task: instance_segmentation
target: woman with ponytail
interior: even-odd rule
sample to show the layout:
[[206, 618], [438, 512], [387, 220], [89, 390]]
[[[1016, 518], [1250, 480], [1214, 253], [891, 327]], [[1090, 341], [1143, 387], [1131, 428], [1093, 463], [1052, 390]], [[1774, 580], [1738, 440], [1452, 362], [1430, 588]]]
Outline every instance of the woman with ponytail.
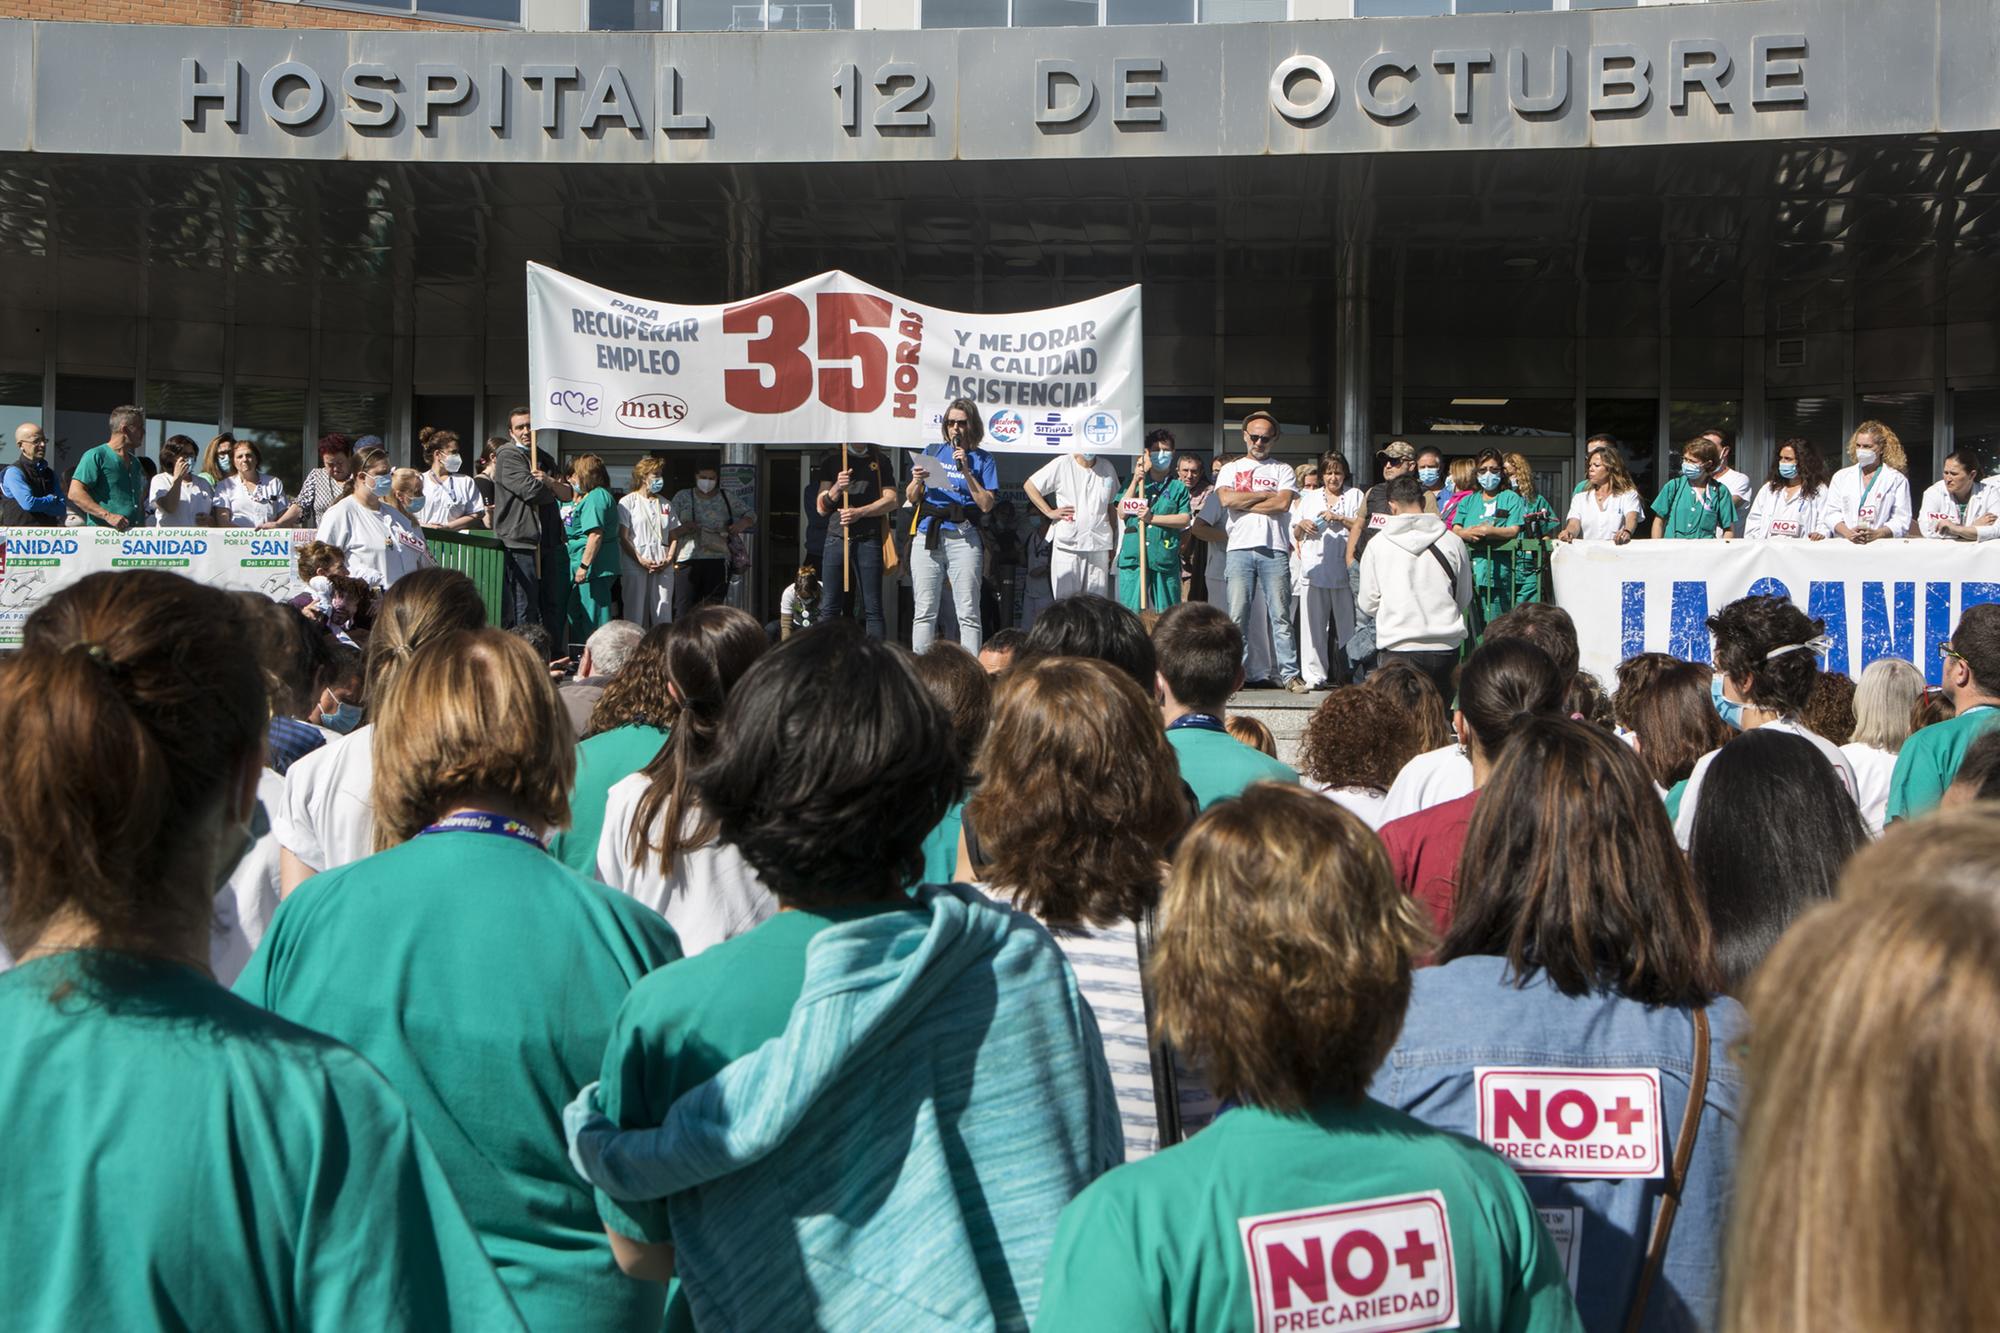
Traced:
[[7, 1290], [6, 1327], [31, 1333], [84, 1328], [269, 1330], [332, 1327], [520, 1330], [521, 1324], [405, 1103], [355, 1051], [234, 998], [208, 974], [216, 894], [264, 825], [256, 796], [269, 708], [243, 607], [229, 594], [156, 570], [96, 574], [56, 594], [27, 621], [22, 648], [0, 672], [1, 763], [11, 807], [0, 827], [0, 937], [19, 962], [0, 978], [0, 1139], [0, 1278]]
[[666, 629], [667, 739], [645, 769], [611, 786], [597, 849], [597, 878], [658, 911], [675, 929], [688, 956], [750, 929], [776, 912], [777, 903], [736, 848], [721, 840], [714, 819], [699, 807], [690, 777], [694, 769], [712, 756], [727, 699], [738, 682], [770, 644], [756, 618], [737, 608], [707, 605], [681, 617]]

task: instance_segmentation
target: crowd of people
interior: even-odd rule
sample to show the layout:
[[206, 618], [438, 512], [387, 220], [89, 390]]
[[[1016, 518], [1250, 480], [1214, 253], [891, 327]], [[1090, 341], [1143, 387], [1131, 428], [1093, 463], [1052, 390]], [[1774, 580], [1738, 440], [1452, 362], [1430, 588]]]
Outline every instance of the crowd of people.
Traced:
[[[1364, 681], [1334, 685], [1311, 713], [1296, 769], [1228, 706], [1247, 678], [1242, 612], [1289, 591], [1270, 555], [1346, 500], [1345, 474], [1324, 464], [1320, 512], [1296, 519], [1256, 437], [1207, 492], [1257, 539], [1229, 550], [1230, 605], [1179, 599], [1136, 524], [1129, 572], [1147, 615], [1113, 600], [1111, 547], [1074, 546], [1064, 576], [1083, 581], [1025, 630], [983, 635], [974, 603], [912, 651], [837, 616], [781, 637], [731, 606], [591, 625], [579, 680], [553, 677], [534, 617], [501, 629], [463, 573], [418, 564], [373, 590], [333, 541], [300, 551], [307, 606], [136, 569], [91, 575], [47, 599], [0, 670], [0, 772], [15, 802], [0, 830], [0, 1170], [0, 1270], [15, 1279], [9, 1327], [625, 1329], [1787, 1329], [1981, 1327], [1994, 1299], [1976, 1248], [2000, 1227], [1989, 1190], [1990, 1026], [2000, 975], [2000, 605], [1964, 609], [1942, 649], [1940, 690], [1906, 662], [1873, 662], [1856, 682], [1820, 669], [1822, 625], [1783, 598], [1748, 596], [1712, 616], [1713, 666], [1645, 653], [1591, 680], [1567, 614], [1527, 592], [1482, 604], [1493, 579], [1531, 590], [1536, 563], [1504, 550], [1532, 511], [1504, 459], [1476, 458], [1448, 552], [1421, 454], [1360, 503], [1354, 615], [1388, 643]], [[969, 412], [905, 484], [864, 449], [823, 482], [828, 516], [870, 510], [823, 550], [887, 554], [878, 520], [914, 494], [931, 607], [965, 567], [994, 490]], [[224, 506], [272, 522], [325, 501], [319, 533], [477, 508], [435, 435], [419, 490], [371, 446], [327, 454], [328, 485], [275, 494], [239, 445]], [[1069, 517], [1190, 492], [1167, 447], [1128, 496], [1090, 460], [1056, 459], [1031, 495]], [[593, 459], [574, 460], [583, 606], [627, 536]], [[1410, 590], [1445, 574], [1481, 629], [1469, 653], [1431, 642]], [[554, 498], [553, 471], [517, 447], [493, 485], [530, 508]], [[731, 513], [699, 489], [694, 561], [727, 562]], [[527, 579], [541, 576], [542, 535], [508, 509]], [[178, 452], [160, 496], [202, 497]]]

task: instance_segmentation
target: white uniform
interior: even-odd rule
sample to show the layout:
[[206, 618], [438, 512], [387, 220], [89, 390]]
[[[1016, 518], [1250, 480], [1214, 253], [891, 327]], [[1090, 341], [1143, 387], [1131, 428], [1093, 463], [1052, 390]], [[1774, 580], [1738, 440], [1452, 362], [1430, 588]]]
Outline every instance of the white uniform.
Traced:
[[1728, 490], [1734, 502], [1734, 510], [1737, 517], [1734, 533], [1740, 537], [1745, 532], [1745, 517], [1751, 502], [1752, 483], [1748, 475], [1724, 465], [1715, 475], [1714, 480]]
[[425, 526], [444, 526], [454, 520], [483, 513], [484, 504], [472, 477], [448, 474], [441, 479], [431, 472], [422, 473], [423, 503], [418, 520]]
[[1464, 748], [1455, 742], [1415, 756], [1400, 770], [1383, 801], [1379, 816], [1383, 824], [1470, 794], [1475, 788], [1471, 762]]
[[344, 550], [350, 575], [385, 589], [410, 572], [433, 564], [421, 529], [410, 517], [384, 502], [371, 509], [351, 495], [329, 508], [318, 530], [318, 539]]
[[[650, 573], [628, 554], [620, 542], [620, 584], [626, 618], [643, 627], [669, 623], [673, 618], [675, 593], [678, 569], [672, 562], [656, 573]], [[666, 535], [672, 521], [661, 497], [641, 491], [626, 495], [618, 503], [619, 532], [643, 557], [655, 561], [667, 560], [669, 548]]]
[[1361, 490], [1352, 487], [1333, 497], [1323, 488], [1303, 491], [1291, 508], [1290, 523], [1325, 521], [1318, 535], [1298, 544], [1293, 562], [1294, 592], [1298, 607], [1300, 674], [1308, 686], [1320, 689], [1332, 680], [1331, 663], [1344, 656], [1344, 648], [1354, 629], [1354, 604], [1347, 565], [1348, 523], [1362, 512], [1363, 498]]
[[[1918, 531], [1923, 538], [1955, 540], [1940, 531], [1939, 524], [1974, 525], [1984, 516], [2000, 513], [2000, 488], [1990, 481], [1976, 483], [1964, 507], [1950, 497], [1945, 483], [1941, 480], [1925, 490], [1918, 511]], [[2000, 521], [1977, 527], [1977, 542], [2000, 539]]]
[[1844, 523], [1850, 528], [1889, 528], [1896, 537], [1905, 535], [1913, 519], [1910, 489], [1905, 475], [1882, 463], [1872, 478], [1864, 481], [1859, 466], [1850, 466], [1835, 472], [1828, 486], [1827, 503], [1830, 530], [1835, 523]]
[[1833, 518], [1825, 488], [1808, 496], [1801, 487], [1795, 494], [1766, 483], [1759, 490], [1750, 510], [1743, 534], [1747, 539], [1808, 539], [1814, 534], [1831, 535]]
[[1072, 507], [1075, 518], [1053, 523], [1050, 529], [1052, 594], [1055, 600], [1081, 594], [1112, 596], [1110, 570], [1114, 536], [1109, 507], [1120, 497], [1121, 490], [1115, 470], [1101, 457], [1086, 467], [1069, 454], [1049, 461], [1028, 480], [1051, 508]]
[[283, 800], [277, 808], [266, 807], [280, 845], [317, 873], [333, 869], [373, 854], [373, 808], [372, 725], [364, 725], [297, 759], [286, 772]]
[[646, 857], [644, 866], [634, 866], [627, 850], [638, 809], [651, 781], [643, 772], [620, 780], [608, 792], [604, 822], [598, 845], [596, 872], [599, 880], [654, 909], [673, 926], [686, 957], [745, 932], [776, 913], [778, 903], [734, 846], [718, 841], [676, 855], [670, 873], [662, 870], [657, 854]]
[[1613, 494], [1601, 503], [1594, 490], [1588, 488], [1572, 496], [1566, 520], [1577, 522], [1582, 540], [1612, 540], [1625, 525], [1625, 516], [1635, 514], [1643, 516], [1643, 507], [1636, 490]]
[[1886, 806], [1897, 758], [1897, 753], [1859, 742], [1853, 742], [1840, 748], [1852, 766], [1856, 782], [1857, 801], [1862, 817], [1872, 836], [1881, 836], [1886, 818]]
[[214, 489], [214, 504], [228, 507], [232, 515], [231, 522], [234, 527], [253, 527], [275, 520], [288, 508], [282, 480], [276, 477], [264, 477], [253, 485], [245, 483], [239, 475], [232, 473], [221, 480]]
[[209, 516], [215, 506], [215, 494], [212, 488], [198, 476], [191, 472], [181, 482], [179, 503], [168, 510], [161, 507], [161, 499], [173, 485], [172, 477], [166, 473], [157, 474], [150, 483], [146, 503], [146, 511], [150, 525], [162, 527], [193, 527]]

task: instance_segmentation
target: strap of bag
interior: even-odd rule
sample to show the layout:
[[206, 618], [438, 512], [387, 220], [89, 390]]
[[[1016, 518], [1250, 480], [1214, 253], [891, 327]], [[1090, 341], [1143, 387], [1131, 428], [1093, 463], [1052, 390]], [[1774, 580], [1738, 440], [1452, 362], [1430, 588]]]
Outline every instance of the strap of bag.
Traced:
[[1648, 1297], [1663, 1264], [1696, 1141], [1701, 1113], [1705, 1104], [1710, 1052], [1710, 1027], [1705, 1009], [1693, 1012], [1693, 1064], [1687, 1103], [1676, 1139], [1671, 1171], [1656, 1216], [1642, 1271], [1625, 1327], [1627, 1333], [1636, 1333], [1641, 1326]]
[[1162, 1039], [1156, 1039], [1155, 1000], [1148, 964], [1152, 950], [1157, 923], [1157, 907], [1151, 907], [1135, 922], [1143, 1007], [1149, 1040], [1158, 1142], [1158, 1148], [1164, 1149], [1181, 1142], [1184, 1136], [1180, 1115], [1179, 1091], [1172, 1047]]
[[1446, 578], [1448, 590], [1456, 590], [1457, 577], [1450, 564], [1439, 549], [1436, 542], [1426, 547], [1426, 551], [1436, 562]]

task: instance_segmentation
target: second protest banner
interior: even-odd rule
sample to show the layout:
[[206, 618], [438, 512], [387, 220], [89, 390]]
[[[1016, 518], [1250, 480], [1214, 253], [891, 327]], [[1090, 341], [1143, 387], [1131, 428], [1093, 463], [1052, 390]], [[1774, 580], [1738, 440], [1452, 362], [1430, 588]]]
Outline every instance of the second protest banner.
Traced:
[[1139, 453], [1144, 431], [1140, 288], [1133, 286], [1072, 305], [1012, 314], [968, 314], [908, 300], [836, 270], [730, 305], [677, 305], [636, 298], [589, 284], [541, 265], [527, 265], [532, 425], [640, 441], [801, 445], [867, 441], [916, 449], [940, 441], [943, 407], [957, 397], [973, 401], [985, 426], [985, 448], [1001, 452], [1050, 455], [1074, 450], [1107, 454]]

